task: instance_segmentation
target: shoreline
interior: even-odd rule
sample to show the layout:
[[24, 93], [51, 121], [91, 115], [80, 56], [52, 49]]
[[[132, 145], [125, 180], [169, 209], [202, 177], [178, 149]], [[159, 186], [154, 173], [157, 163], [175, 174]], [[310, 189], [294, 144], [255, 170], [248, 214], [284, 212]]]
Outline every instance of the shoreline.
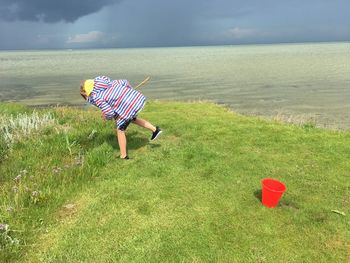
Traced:
[[[207, 103], [214, 104], [227, 109], [232, 112], [243, 116], [250, 117], [259, 118], [264, 120], [281, 122], [286, 124], [290, 124], [298, 126], [308, 125], [307, 126], [323, 129], [339, 131], [350, 132], [350, 127], [342, 127], [333, 123], [328, 122], [324, 122], [319, 118], [315, 117], [315, 114], [310, 114], [304, 113], [300, 114], [296, 113], [286, 113], [280, 112], [274, 115], [261, 113], [253, 113], [243, 112], [238, 110], [234, 108], [230, 105], [225, 103], [208, 100], [170, 100], [158, 99], [156, 100], [147, 100], [150, 102], [154, 102], [158, 101], [171, 103], [172, 102], [195, 103]], [[36, 104], [29, 104], [18, 102], [0, 102], [1, 103], [13, 103], [26, 106], [27, 107], [35, 109], [46, 109], [64, 107], [80, 109], [89, 108], [95, 108], [94, 106], [87, 103], [58, 103]]]
[[275, 46], [286, 45], [311, 45], [322, 44], [326, 45], [337, 44], [350, 44], [350, 40], [343, 40], [341, 41], [322, 41], [290, 42], [265, 42], [255, 43], [233, 44], [229, 43], [225, 44], [198, 45], [190, 45], [168, 46], [141, 46], [123, 47], [125, 46], [117, 47], [90, 48], [54, 48], [22, 49], [0, 49], [0, 52], [40, 52], [42, 51], [47, 52], [54, 51], [52, 52], [59, 51], [73, 52], [76, 51], [88, 51], [93, 50], [91, 51], [102, 50], [112, 50], [114, 49], [121, 50], [152, 49], [160, 49], [183, 48], [199, 48], [204, 47], [202, 48], [221, 47], [233, 47], [268, 46], [277, 45]]

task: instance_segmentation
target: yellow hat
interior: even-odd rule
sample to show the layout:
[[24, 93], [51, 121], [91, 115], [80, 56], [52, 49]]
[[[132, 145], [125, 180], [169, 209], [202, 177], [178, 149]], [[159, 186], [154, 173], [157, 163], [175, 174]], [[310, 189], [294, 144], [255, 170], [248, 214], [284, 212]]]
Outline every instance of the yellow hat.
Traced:
[[87, 79], [86, 81], [85, 79], [84, 85], [84, 89], [86, 93], [87, 96], [91, 96], [90, 95], [94, 87], [94, 80], [92, 79]]

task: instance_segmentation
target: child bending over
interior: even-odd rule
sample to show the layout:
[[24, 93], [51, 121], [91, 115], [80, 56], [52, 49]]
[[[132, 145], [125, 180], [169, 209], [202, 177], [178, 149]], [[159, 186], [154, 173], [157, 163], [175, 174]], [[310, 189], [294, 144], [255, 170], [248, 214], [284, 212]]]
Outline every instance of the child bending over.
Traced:
[[131, 87], [129, 81], [125, 80], [113, 80], [106, 76], [99, 76], [94, 79], [83, 80], [80, 85], [80, 94], [85, 100], [101, 109], [103, 118], [107, 120], [114, 119], [116, 123], [117, 137], [120, 150], [120, 159], [129, 159], [127, 152], [127, 143], [125, 131], [130, 123], [136, 124], [151, 131], [152, 132], [151, 141], [155, 140], [162, 132], [160, 128], [143, 119], [137, 117], [137, 115], [144, 107], [146, 98], [143, 94]]

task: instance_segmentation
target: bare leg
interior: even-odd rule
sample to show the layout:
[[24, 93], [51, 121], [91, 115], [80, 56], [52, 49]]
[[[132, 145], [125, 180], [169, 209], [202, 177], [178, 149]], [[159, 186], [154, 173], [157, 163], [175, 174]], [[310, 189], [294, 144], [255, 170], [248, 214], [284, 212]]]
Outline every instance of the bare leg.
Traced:
[[145, 120], [138, 118], [136, 118], [133, 122], [134, 124], [138, 124], [137, 125], [150, 130], [153, 132], [157, 131], [156, 130], [156, 127], [149, 122]]
[[127, 144], [125, 132], [126, 131], [117, 129], [117, 134], [118, 140], [120, 151], [120, 158], [125, 158], [127, 155], [126, 146]]

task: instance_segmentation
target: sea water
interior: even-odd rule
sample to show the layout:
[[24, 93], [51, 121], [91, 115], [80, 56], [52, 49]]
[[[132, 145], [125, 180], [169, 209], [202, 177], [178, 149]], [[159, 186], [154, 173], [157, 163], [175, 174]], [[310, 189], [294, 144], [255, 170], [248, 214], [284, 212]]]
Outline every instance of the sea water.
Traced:
[[140, 89], [149, 99], [184, 100], [207, 100], [227, 105], [238, 113], [295, 119], [300, 117], [305, 120], [311, 118], [323, 126], [350, 129], [350, 43], [313, 43], [308, 44], [243, 45], [231, 46], [156, 48], [110, 49], [18, 51], [0, 51], [0, 101], [15, 101], [30, 105], [65, 104], [84, 104], [78, 92], [80, 80], [106, 74], [113, 79], [127, 79], [135, 86], [149, 75], [152, 79]]

